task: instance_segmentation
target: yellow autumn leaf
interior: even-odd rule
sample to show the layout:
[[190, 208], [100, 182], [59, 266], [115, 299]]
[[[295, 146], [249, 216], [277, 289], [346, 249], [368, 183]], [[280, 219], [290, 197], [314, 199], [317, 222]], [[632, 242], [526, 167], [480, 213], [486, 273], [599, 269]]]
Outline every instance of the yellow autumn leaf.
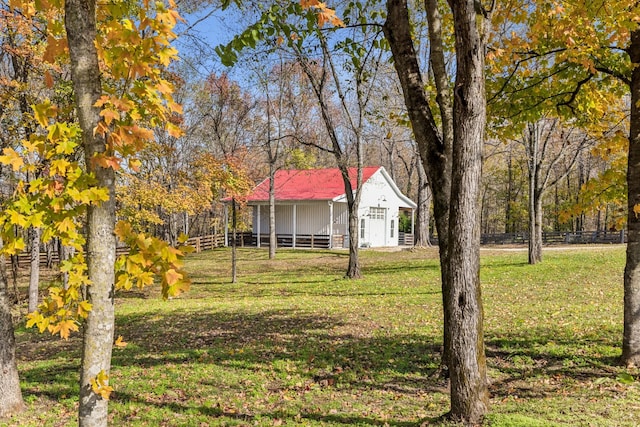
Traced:
[[85, 300], [82, 300], [78, 305], [78, 307], [77, 312], [79, 317], [85, 318], [87, 317], [92, 308], [92, 304]]
[[115, 340], [114, 345], [119, 348], [123, 348], [127, 346], [128, 343], [124, 341], [122, 336], [121, 335]]
[[110, 395], [114, 388], [108, 385], [109, 376], [102, 369], [95, 378], [90, 381], [93, 392], [100, 396], [103, 400], [109, 400]]
[[51, 333], [54, 334], [59, 333], [60, 337], [66, 340], [68, 339], [71, 331], [78, 331], [78, 325], [72, 320], [63, 320], [53, 325], [50, 325]]
[[3, 155], [0, 155], [0, 163], [8, 165], [11, 165], [14, 171], [19, 171], [20, 167], [24, 165], [24, 161], [22, 158], [13, 148], [8, 147], [3, 149]]
[[183, 275], [179, 273], [174, 269], [170, 269], [168, 270], [167, 270], [164, 276], [165, 276], [166, 283], [170, 286], [174, 285], [176, 283], [181, 279], [183, 278]]

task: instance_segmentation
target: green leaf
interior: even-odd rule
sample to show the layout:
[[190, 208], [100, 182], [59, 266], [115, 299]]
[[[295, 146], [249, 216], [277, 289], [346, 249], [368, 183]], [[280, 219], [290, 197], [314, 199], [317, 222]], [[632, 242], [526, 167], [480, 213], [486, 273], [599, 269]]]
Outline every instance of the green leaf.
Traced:
[[624, 384], [630, 384], [634, 383], [635, 379], [633, 376], [625, 372], [618, 374], [616, 379], [621, 383]]

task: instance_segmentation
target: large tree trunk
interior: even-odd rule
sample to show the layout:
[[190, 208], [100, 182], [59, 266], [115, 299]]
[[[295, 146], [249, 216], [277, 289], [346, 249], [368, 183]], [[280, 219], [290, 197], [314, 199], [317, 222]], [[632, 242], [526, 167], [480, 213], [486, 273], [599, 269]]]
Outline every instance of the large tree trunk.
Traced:
[[[392, 51], [395, 67], [399, 77], [418, 147], [434, 193], [434, 214], [439, 237], [444, 309], [445, 348], [444, 359], [448, 363], [451, 374], [451, 418], [475, 425], [481, 422], [488, 408], [488, 394], [482, 325], [482, 308], [479, 281], [479, 217], [478, 200], [481, 171], [481, 156], [486, 113], [484, 86], [484, 57], [486, 40], [480, 35], [479, 22], [486, 21], [476, 10], [474, 1], [449, 1], [454, 17], [456, 37], [456, 80], [453, 116], [453, 138], [447, 139], [447, 127], [443, 125], [443, 139], [439, 135], [423, 85], [416, 55], [411, 38], [406, 0], [387, 0], [388, 15], [384, 30]], [[436, 19], [430, 19], [430, 39], [432, 44], [442, 43], [437, 32], [438, 17], [436, 0], [427, 0], [428, 16]], [[448, 94], [447, 87], [439, 87], [446, 75], [436, 81], [439, 101]], [[450, 156], [451, 151], [450, 140], [454, 142], [453, 161]], [[439, 67], [433, 66], [434, 74]], [[432, 27], [436, 33], [431, 35]]]
[[0, 418], [7, 417], [22, 411], [24, 408], [15, 356], [15, 340], [11, 314], [11, 306], [8, 297], [8, 286], [6, 272], [5, 260], [4, 256], [0, 256]]
[[28, 312], [30, 313], [35, 311], [38, 307], [40, 272], [40, 228], [31, 227], [29, 230], [31, 250], [30, 251], [30, 276], [28, 292]]
[[65, 5], [65, 20], [71, 63], [71, 73], [77, 112], [81, 129], [87, 169], [95, 174], [97, 186], [109, 189], [109, 200], [101, 204], [89, 207], [86, 227], [88, 276], [92, 283], [87, 288], [87, 296], [92, 306], [84, 328], [84, 335], [80, 385], [79, 422], [80, 427], [107, 426], [107, 401], [92, 390], [91, 382], [102, 370], [108, 375], [110, 368], [114, 328], [114, 270], [116, 243], [114, 232], [115, 220], [115, 174], [113, 169], [100, 167], [93, 160], [94, 156], [105, 153], [106, 145], [104, 138], [93, 132], [99, 121], [99, 109], [94, 106], [102, 92], [99, 66], [95, 44], [96, 34], [95, 0], [66, 0]]
[[454, 136], [451, 197], [449, 220], [449, 272], [451, 276], [451, 295], [447, 301], [451, 333], [450, 352], [451, 404], [451, 418], [470, 424], [480, 424], [488, 410], [489, 401], [483, 331], [483, 312], [479, 276], [479, 221], [480, 213], [478, 205], [481, 178], [482, 152], [486, 119], [486, 107], [484, 71], [485, 42], [481, 33], [481, 17], [476, 10], [474, 1], [468, 0], [451, 1], [456, 39], [456, 80], [454, 94]]
[[[636, 66], [633, 70], [631, 84], [631, 112], [627, 178], [628, 196], [628, 238], [624, 276], [624, 327], [622, 349], [622, 363], [628, 366], [640, 366], [640, 217], [635, 211], [640, 204], [640, 67]], [[632, 64], [640, 64], [640, 28], [631, 33], [631, 44], [628, 50]]]

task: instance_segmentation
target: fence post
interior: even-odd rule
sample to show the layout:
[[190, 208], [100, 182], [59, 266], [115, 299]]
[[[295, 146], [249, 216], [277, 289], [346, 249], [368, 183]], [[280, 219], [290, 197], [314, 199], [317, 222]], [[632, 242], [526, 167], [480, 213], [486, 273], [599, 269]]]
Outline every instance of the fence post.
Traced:
[[623, 228], [620, 232], [620, 243], [625, 243], [625, 229]]

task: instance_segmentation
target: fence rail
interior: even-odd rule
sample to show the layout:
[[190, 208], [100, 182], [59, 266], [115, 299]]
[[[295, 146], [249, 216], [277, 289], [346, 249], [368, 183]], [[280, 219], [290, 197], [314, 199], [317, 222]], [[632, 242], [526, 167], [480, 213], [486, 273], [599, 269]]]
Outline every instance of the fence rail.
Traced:
[[[565, 244], [618, 244], [627, 242], [627, 234], [625, 229], [621, 231], [589, 231], [567, 232], [544, 232], [542, 237], [544, 245]], [[520, 233], [493, 233], [481, 235], [481, 245], [528, 244], [529, 237], [527, 232]], [[222, 247], [225, 243], [225, 237], [223, 233], [189, 238], [186, 243], [194, 247], [196, 252]], [[329, 235], [295, 235], [295, 248], [303, 248], [324, 249], [329, 248]], [[39, 255], [41, 267], [45, 267], [60, 263], [57, 249], [41, 251]], [[256, 247], [258, 235], [250, 232], [236, 233], [238, 246]], [[287, 247], [293, 247], [293, 235], [287, 234], [277, 234], [277, 244], [278, 248]], [[18, 266], [23, 267], [30, 266], [30, 253], [24, 252], [17, 256]], [[400, 243], [411, 246], [413, 242], [413, 235], [401, 233]], [[260, 247], [269, 247], [269, 234], [260, 234]], [[343, 236], [334, 236], [333, 247], [344, 247]], [[128, 247], [118, 247], [116, 251], [117, 256], [128, 253]], [[432, 244], [437, 245], [437, 235], [430, 238]], [[229, 235], [230, 241], [233, 236]]]
[[[626, 230], [616, 231], [564, 231], [542, 232], [542, 242], [544, 245], [567, 244], [619, 244], [627, 242], [627, 234]], [[528, 244], [529, 240], [529, 236], [528, 232], [521, 232], [517, 233], [483, 233], [481, 236], [481, 245], [487, 245], [522, 244]], [[437, 236], [432, 236], [431, 239], [432, 244], [437, 244]]]
[[[314, 248], [325, 249], [329, 248], [329, 235], [300, 234], [295, 235], [295, 245], [294, 242], [294, 235], [290, 234], [276, 234], [277, 247]], [[239, 246], [257, 246], [258, 238], [257, 234], [248, 232], [250, 233], [238, 233], [237, 239]], [[269, 234], [260, 234], [260, 247], [269, 247]]]

